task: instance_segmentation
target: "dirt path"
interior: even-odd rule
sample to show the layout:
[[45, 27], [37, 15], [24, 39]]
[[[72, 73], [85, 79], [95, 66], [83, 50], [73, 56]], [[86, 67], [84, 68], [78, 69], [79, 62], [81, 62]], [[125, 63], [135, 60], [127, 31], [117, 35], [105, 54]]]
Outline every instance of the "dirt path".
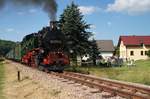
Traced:
[[31, 79], [27, 77], [24, 76], [26, 75], [22, 75], [22, 81], [19, 82], [17, 79], [17, 70], [15, 66], [11, 66], [13, 65], [8, 63], [6, 64], [5, 65], [5, 80], [4, 91], [6, 99], [52, 99], [50, 98], [52, 97], [48, 96], [49, 92], [47, 89], [45, 89], [37, 83], [35, 82]]

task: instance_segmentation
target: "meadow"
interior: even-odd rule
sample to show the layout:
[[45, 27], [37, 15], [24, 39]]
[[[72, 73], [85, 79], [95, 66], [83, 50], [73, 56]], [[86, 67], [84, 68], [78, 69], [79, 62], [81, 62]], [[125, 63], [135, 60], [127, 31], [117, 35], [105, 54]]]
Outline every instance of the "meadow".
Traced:
[[131, 82], [144, 84], [149, 85], [150, 85], [150, 60], [139, 60], [135, 62], [136, 66], [134, 66], [130, 67], [125, 64], [121, 67], [110, 67], [94, 66], [73, 66], [69, 68], [68, 68], [65, 70], [72, 71], [83, 73], [88, 73], [92, 75], [97, 75], [95, 76], [101, 77], [113, 79], [118, 80]]

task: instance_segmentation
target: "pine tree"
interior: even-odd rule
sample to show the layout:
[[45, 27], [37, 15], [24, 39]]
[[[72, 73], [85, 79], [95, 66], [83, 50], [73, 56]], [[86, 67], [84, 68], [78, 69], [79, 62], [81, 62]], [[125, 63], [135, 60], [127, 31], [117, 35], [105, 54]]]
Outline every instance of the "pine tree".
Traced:
[[89, 55], [90, 55], [93, 62], [93, 65], [96, 65], [96, 60], [100, 53], [97, 46], [96, 42], [97, 41], [93, 39], [91, 42], [91, 47], [90, 48]]
[[73, 52], [75, 56], [80, 55], [82, 55], [86, 53], [89, 47], [89, 40], [88, 40], [91, 35], [91, 33], [86, 31], [86, 30], [90, 28], [90, 25], [86, 23], [83, 19], [83, 16], [79, 10], [78, 6], [73, 3], [71, 5], [67, 6], [67, 7], [64, 11], [60, 18], [60, 22], [59, 26], [61, 30], [65, 35], [66, 42], [66, 46], [68, 53], [71, 49], [72, 51]]

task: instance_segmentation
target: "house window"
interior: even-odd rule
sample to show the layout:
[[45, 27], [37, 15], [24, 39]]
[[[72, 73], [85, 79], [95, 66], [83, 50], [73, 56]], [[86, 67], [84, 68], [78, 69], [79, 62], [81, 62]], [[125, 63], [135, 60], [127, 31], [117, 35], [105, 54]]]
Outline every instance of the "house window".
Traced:
[[141, 56], [143, 56], [143, 51], [141, 51]]
[[145, 51], [145, 55], [147, 55], [147, 51]]
[[144, 47], [144, 45], [145, 44], [141, 43], [141, 47]]
[[130, 51], [130, 55], [133, 56], [134, 55], [134, 51]]

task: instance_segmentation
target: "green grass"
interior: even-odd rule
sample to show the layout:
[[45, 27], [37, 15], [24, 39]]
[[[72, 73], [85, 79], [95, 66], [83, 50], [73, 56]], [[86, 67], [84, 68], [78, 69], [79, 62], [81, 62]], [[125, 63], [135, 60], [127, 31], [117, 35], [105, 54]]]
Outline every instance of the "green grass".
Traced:
[[[134, 67], [129, 67], [125, 66], [119, 67], [112, 67], [106, 68], [98, 66], [82, 67], [74, 67], [76, 68], [76, 72], [80, 71], [81, 73], [84, 72], [88, 72], [93, 75], [100, 76], [98, 77], [103, 77], [113, 79], [125, 81], [131, 82], [140, 83], [148, 85], [150, 85], [150, 60], [138, 60], [140, 61], [136, 61], [136, 66]], [[70, 68], [70, 71], [72, 71], [74, 70]]]
[[0, 62], [0, 99], [4, 99], [3, 93], [3, 89], [4, 79], [4, 66], [2, 62]]

